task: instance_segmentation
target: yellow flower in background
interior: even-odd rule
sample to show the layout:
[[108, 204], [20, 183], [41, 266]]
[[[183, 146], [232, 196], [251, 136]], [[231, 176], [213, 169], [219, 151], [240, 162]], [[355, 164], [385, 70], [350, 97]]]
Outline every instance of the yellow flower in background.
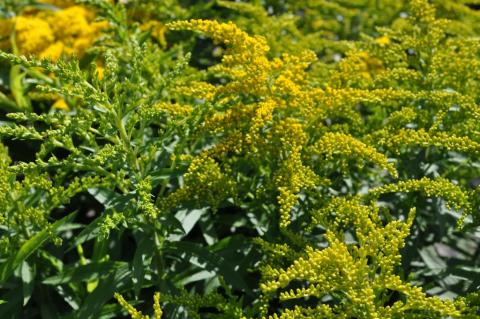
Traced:
[[13, 30], [14, 26], [13, 22], [10, 20], [4, 19], [0, 19], [0, 50], [4, 50], [8, 48], [10, 45], [10, 41], [9, 37]]
[[56, 100], [54, 104], [52, 106], [53, 108], [62, 110], [67, 111], [69, 110], [69, 107], [66, 102], [63, 98], [59, 98], [61, 99]]
[[150, 20], [140, 26], [141, 31], [145, 31], [149, 30], [151, 33], [152, 37], [156, 39], [162, 48], [166, 47], [166, 44], [165, 33], [167, 29], [165, 25], [162, 23], [158, 21]]
[[108, 24], [104, 22], [95, 22], [95, 13], [82, 6], [72, 5], [72, 1], [42, 1], [42, 3], [51, 4], [63, 9], [54, 11], [50, 10], [28, 10], [19, 16], [8, 19], [0, 19], [0, 48], [5, 50], [11, 46], [10, 35], [15, 33], [16, 44], [19, 54], [30, 55], [35, 55], [41, 58], [47, 58], [56, 61], [63, 55], [74, 55], [81, 57], [89, 47], [91, 47], [100, 33]]
[[16, 43], [21, 54], [36, 54], [41, 52], [49, 46], [54, 40], [54, 34], [49, 24], [43, 19], [35, 17], [30, 17], [21, 16], [14, 18], [14, 28], [16, 35]]
[[59, 41], [58, 41], [49, 46], [48, 47], [48, 48], [41, 52], [39, 56], [40, 58], [49, 59], [54, 61], [59, 59], [63, 52], [65, 47], [63, 43]]
[[101, 80], [104, 78], [104, 66], [102, 62], [100, 61], [96, 61], [96, 71], [98, 79]]
[[[9, 51], [19, 55], [34, 56], [38, 58], [56, 61], [63, 56], [74, 56], [81, 58], [94, 43], [104, 29], [108, 26], [108, 22], [97, 22], [95, 12], [79, 5], [75, 5], [73, 1], [45, 0], [39, 2], [50, 5], [43, 10], [33, 7], [27, 7], [20, 15], [5, 19], [0, 18], [0, 50]], [[51, 107], [68, 111], [68, 105], [61, 99], [57, 100], [54, 97], [51, 101], [55, 101]], [[99, 78], [103, 78], [103, 68], [99, 68], [97, 74]], [[35, 99], [39, 96], [32, 94], [28, 94]]]
[[90, 12], [87, 11], [87, 9], [79, 6], [73, 6], [62, 10], [57, 11], [52, 14], [47, 16], [46, 19], [49, 23], [54, 31], [57, 38], [64, 39], [72, 38], [77, 37], [83, 37], [87, 35], [91, 32], [89, 24], [88, 19], [93, 17]]
[[74, 5], [76, 1], [72, 0], [38, 0], [38, 2], [46, 4], [50, 4], [56, 6], [60, 8], [62, 8]]
[[390, 38], [387, 36], [382, 36], [378, 38], [374, 41], [377, 43], [381, 45], [382, 46], [384, 46], [390, 44], [391, 42]]

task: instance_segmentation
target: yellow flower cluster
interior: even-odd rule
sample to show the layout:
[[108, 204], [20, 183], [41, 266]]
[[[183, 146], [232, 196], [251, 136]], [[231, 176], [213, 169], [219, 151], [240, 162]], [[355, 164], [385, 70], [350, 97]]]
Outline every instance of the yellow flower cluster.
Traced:
[[269, 257], [273, 260], [277, 260], [281, 258], [285, 258], [285, 257], [289, 258], [296, 255], [290, 248], [287, 244], [277, 244], [271, 243], [259, 237], [254, 239], [255, 244], [256, 244], [261, 247], [262, 251], [263, 252]]
[[[324, 127], [323, 121], [331, 120], [329, 121], [337, 120], [343, 124], [332, 125], [331, 130], [335, 129], [342, 132], [362, 131], [364, 124], [364, 120], [356, 108], [359, 104], [368, 106], [372, 105], [387, 104], [387, 106], [407, 103], [411, 100], [415, 98], [415, 94], [407, 90], [389, 88], [369, 89], [365, 89], [346, 87], [339, 88], [328, 86], [323, 89], [314, 89], [309, 92], [310, 99], [312, 100], [313, 106], [306, 108], [306, 115], [309, 122], [308, 125], [321, 131]], [[350, 73], [340, 76], [348, 78]]]
[[314, 144], [312, 154], [325, 155], [327, 160], [332, 160], [336, 154], [341, 159], [356, 159], [370, 161], [376, 164], [383, 169], [387, 170], [392, 176], [397, 177], [398, 175], [394, 165], [388, 162], [387, 158], [384, 154], [380, 153], [374, 148], [365, 144], [351, 136], [341, 133], [326, 133]]
[[[350, 200], [335, 197], [330, 204], [315, 214], [314, 223], [318, 223], [327, 228], [326, 238], [329, 244], [328, 248], [320, 249], [307, 247], [303, 256], [294, 260], [291, 266], [286, 269], [265, 269], [265, 281], [260, 287], [264, 294], [271, 295], [280, 289], [280, 300], [291, 300], [300, 298], [334, 296], [340, 293], [346, 297], [342, 303], [330, 306], [325, 304], [321, 306], [326, 318], [339, 318], [364, 317], [381, 319], [402, 317], [420, 311], [427, 311], [438, 314], [439, 317], [449, 316], [460, 319], [461, 313], [453, 301], [441, 299], [437, 297], [429, 297], [419, 288], [403, 282], [395, 273], [395, 269], [400, 263], [400, 250], [403, 248], [415, 215], [415, 209], [410, 212], [405, 222], [395, 220], [383, 226], [377, 207], [363, 206], [357, 198]], [[312, 308], [297, 308], [285, 310], [279, 315], [275, 314], [268, 317], [269, 319], [278, 318], [310, 318], [304, 314], [311, 312]], [[406, 298], [395, 302], [391, 305], [385, 305], [382, 301], [382, 295], [395, 290]], [[350, 229], [354, 229], [356, 241], [350, 244], [344, 242], [344, 232]], [[308, 283], [299, 288], [283, 290], [293, 281]]]
[[69, 110], [69, 106], [68, 105], [64, 99], [57, 99], [52, 106], [54, 108], [63, 110], [67, 111]]
[[332, 77], [330, 81], [332, 85], [343, 87], [368, 87], [372, 82], [376, 74], [381, 72], [384, 68], [382, 61], [375, 57], [364, 51], [353, 51], [344, 59], [339, 63], [337, 72]]
[[151, 195], [152, 191], [152, 183], [150, 178], [146, 178], [138, 183], [137, 187], [139, 196], [139, 200], [140, 204], [139, 207], [142, 212], [151, 220], [156, 220], [160, 212], [158, 208], [154, 205], [153, 200]]
[[154, 319], [161, 319], [163, 312], [160, 305], [160, 292], [159, 294], [158, 292], [154, 294], [154, 306], [153, 304], [154, 312]]
[[176, 191], [170, 194], [161, 204], [163, 208], [167, 209], [175, 207], [181, 203], [193, 201], [197, 205], [210, 205], [215, 209], [219, 205], [221, 201], [234, 196], [234, 190], [235, 184], [233, 180], [229, 178], [228, 173], [219, 166], [213, 158], [202, 155], [196, 157], [192, 160], [188, 169], [184, 176], [184, 185]]
[[141, 107], [139, 111], [141, 117], [147, 119], [153, 120], [154, 119], [164, 117], [166, 114], [173, 118], [182, 118], [186, 116], [191, 113], [192, 109], [191, 105], [183, 105], [172, 103], [161, 102], [149, 107]]
[[377, 198], [382, 194], [398, 192], [418, 192], [422, 193], [428, 197], [439, 197], [444, 199], [448, 207], [459, 209], [463, 209], [463, 215], [458, 221], [458, 225], [462, 227], [465, 217], [472, 212], [472, 205], [470, 195], [459, 186], [446, 179], [442, 178], [430, 179], [425, 177], [417, 180], [410, 180], [400, 181], [394, 184], [389, 184], [379, 187], [371, 189], [366, 197]]
[[384, 35], [379, 37], [374, 41], [377, 43], [383, 46], [387, 45], [391, 43], [391, 39], [387, 36]]
[[[414, 209], [404, 218], [386, 222], [381, 209], [368, 200], [389, 192], [418, 191], [430, 196], [441, 196], [455, 209], [464, 209], [465, 215], [471, 212], [470, 196], [459, 187], [444, 179], [406, 180], [372, 189], [364, 196], [353, 194], [346, 197], [329, 197], [321, 178], [326, 166], [339, 170], [338, 163], [357, 161], [361, 164], [368, 160], [398, 178], [396, 167], [388, 158], [408, 147], [444, 147], [450, 150], [478, 154], [478, 138], [475, 127], [479, 110], [472, 97], [453, 92], [448, 77], [442, 82], [438, 74], [448, 74], [442, 63], [446, 56], [431, 57], [437, 54], [436, 45], [441, 45], [446, 21], [437, 21], [428, 1], [415, 0], [413, 14], [425, 27], [386, 33], [351, 51], [333, 69], [322, 73], [326, 78], [314, 74], [316, 55], [309, 51], [296, 55], [286, 54], [271, 58], [265, 39], [249, 35], [230, 23], [224, 24], [214, 21], [194, 20], [169, 24], [170, 29], [197, 30], [226, 45], [227, 49], [221, 63], [206, 71], [222, 80], [217, 84], [194, 82], [193, 88], [186, 88], [186, 96], [206, 99], [206, 116], [199, 129], [213, 140], [213, 145], [194, 158], [195, 164], [188, 172], [189, 184], [213, 185], [205, 178], [208, 169], [216, 176], [219, 169], [217, 161], [234, 165], [247, 163], [261, 172], [258, 194], [274, 190], [279, 210], [281, 233], [298, 247], [260, 242], [269, 255], [268, 261], [261, 269], [263, 281], [261, 289], [266, 299], [332, 298], [340, 302], [314, 307], [296, 307], [265, 316], [269, 318], [403, 318], [426, 312], [438, 317], [461, 318], [460, 306], [453, 302], [427, 296], [421, 289], [403, 281], [396, 273], [401, 260], [400, 251], [404, 246], [415, 215]], [[287, 229], [292, 222], [292, 212], [313, 217], [307, 231], [319, 226], [326, 231], [327, 248], [306, 247], [301, 234], [294, 234]], [[473, 117], [467, 124], [454, 122], [451, 110], [453, 104]], [[199, 195], [187, 184], [171, 196], [194, 197]], [[297, 201], [305, 195], [306, 206], [312, 202], [322, 207], [315, 212], [305, 211]], [[395, 291], [402, 297], [392, 302], [389, 295]], [[197, 165], [209, 161], [216, 167]], [[320, 158], [328, 165], [317, 165]], [[436, 72], [434, 78], [425, 72]], [[226, 7], [241, 7], [226, 3]], [[290, 285], [302, 286], [290, 290]], [[280, 266], [292, 261], [289, 267]], [[468, 56], [464, 51], [462, 61]], [[345, 187], [347, 192], [356, 190]]]
[[238, 28], [234, 23], [222, 23], [212, 20], [191, 20], [189, 21], [180, 21], [167, 24], [167, 27], [173, 30], [194, 30], [199, 31], [207, 35], [216, 41], [224, 43], [230, 48], [229, 54], [224, 56], [223, 59], [224, 63], [233, 65], [234, 64], [243, 64], [255, 61], [255, 58], [260, 58], [264, 59], [264, 55], [268, 52], [269, 48], [263, 38], [258, 36], [252, 37]]
[[[146, 315], [144, 315], [134, 307], [127, 302], [121, 294], [115, 292], [114, 296], [117, 300], [117, 301], [124, 310], [128, 312], [132, 319], [150, 319], [150, 316]], [[154, 311], [152, 319], [161, 319], [163, 312], [160, 305], [160, 293], [156, 292], [153, 297], [154, 301], [153, 307]]]
[[312, 318], [333, 319], [348, 319], [347, 314], [338, 314], [334, 313], [332, 309], [327, 305], [320, 305], [315, 307], [309, 308], [311, 307], [300, 307], [296, 305], [294, 309], [286, 309], [279, 315], [275, 313], [275, 314], [269, 316], [268, 319], [308, 319]]
[[279, 155], [285, 157], [275, 175], [275, 181], [279, 194], [277, 198], [280, 208], [280, 227], [285, 228], [290, 224], [290, 215], [291, 211], [296, 204], [298, 195], [301, 189], [306, 189], [313, 188], [320, 181], [311, 168], [303, 164], [301, 157], [302, 150], [306, 140], [306, 136], [302, 124], [293, 118], [287, 118], [283, 121], [278, 123], [273, 129], [276, 137], [280, 139], [279, 144], [283, 146], [283, 154]]
[[306, 51], [297, 56], [285, 54], [280, 58], [269, 60], [267, 56], [269, 49], [265, 39], [260, 36], [251, 36], [241, 30], [233, 23], [221, 23], [210, 20], [191, 20], [170, 23], [166, 26], [173, 30], [183, 29], [200, 31], [216, 41], [224, 43], [228, 48], [222, 59], [222, 63], [211, 68], [212, 72], [226, 75], [232, 80], [225, 85], [217, 87], [217, 94], [230, 95], [250, 93], [261, 95], [273, 94], [272, 90], [284, 94], [294, 95], [300, 91], [299, 87], [304, 81], [304, 71], [313, 60], [317, 59], [311, 51]]
[[381, 140], [379, 144], [388, 148], [395, 152], [401, 151], [401, 147], [408, 146], [417, 146], [428, 147], [432, 146], [439, 147], [454, 151], [477, 154], [480, 152], [480, 143], [476, 142], [465, 136], [456, 136], [451, 133], [443, 132], [438, 132], [430, 133], [422, 129], [415, 130], [411, 129], [401, 129], [393, 134], [389, 134], [389, 136]]
[[214, 99], [216, 92], [216, 87], [213, 85], [205, 82], [195, 81], [190, 81], [184, 85], [181, 85], [175, 88], [174, 91], [175, 93], [194, 98], [199, 99], [204, 99], [208, 101]]
[[[268, 59], [267, 55], [269, 48], [263, 37], [250, 36], [231, 23], [222, 23], [206, 20], [178, 21], [167, 25], [171, 29], [197, 30], [228, 46], [221, 64], [212, 67], [211, 71], [226, 75], [230, 80], [226, 84], [213, 87], [208, 83], [204, 83], [204, 93], [196, 92], [199, 97], [205, 96], [209, 100], [219, 98], [222, 104], [232, 103], [226, 111], [214, 113], [207, 119], [202, 129], [215, 134], [222, 134], [222, 140], [205, 153], [221, 157], [231, 151], [238, 153], [249, 150], [251, 157], [262, 157], [269, 152], [281, 160], [278, 170], [274, 175], [273, 183], [277, 189], [281, 220], [280, 224], [284, 229], [289, 223], [291, 210], [296, 205], [298, 193], [301, 189], [314, 187], [318, 180], [314, 172], [302, 163], [302, 150], [306, 140], [303, 124], [295, 118], [282, 115], [276, 120], [274, 116], [275, 112], [289, 112], [288, 107], [297, 109], [302, 112], [303, 105], [309, 98], [307, 87], [307, 68], [317, 58], [313, 52], [305, 51], [297, 56], [286, 54], [279, 58]], [[237, 102], [239, 93], [262, 97], [260, 101], [247, 104]], [[194, 91], [199, 82], [195, 82], [190, 90]]]
[[167, 44], [165, 36], [165, 33], [167, 29], [165, 25], [159, 21], [151, 20], [140, 25], [140, 29], [143, 31], [149, 31], [154, 39], [159, 43], [162, 48], [165, 48]]
[[[102, 29], [106, 28], [107, 24], [104, 22], [94, 22], [95, 14], [84, 7], [75, 5], [69, 6], [67, 2], [61, 1], [61, 9], [53, 11], [45, 10], [28, 11], [21, 15], [8, 19], [0, 19], [0, 36], [5, 38], [0, 44], [1, 48], [5, 49], [13, 45], [15, 46], [14, 50], [21, 54], [28, 55], [33, 54], [40, 58], [45, 58], [56, 60], [63, 55], [73, 55], [82, 56], [85, 52], [93, 43], [99, 35]], [[15, 41], [13, 44], [9, 39], [13, 33]]]

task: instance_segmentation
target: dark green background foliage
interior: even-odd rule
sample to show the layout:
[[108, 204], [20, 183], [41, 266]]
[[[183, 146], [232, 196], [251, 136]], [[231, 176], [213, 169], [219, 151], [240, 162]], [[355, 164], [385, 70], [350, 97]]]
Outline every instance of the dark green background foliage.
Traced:
[[[387, 32], [381, 27], [395, 30], [402, 16], [410, 14], [408, 1], [258, 1], [246, 4], [224, 1], [145, 0], [111, 4], [98, 0], [81, 1], [111, 25], [80, 60], [70, 57], [55, 63], [1, 53], [0, 72], [0, 138], [0, 202], [0, 318], [121, 318], [127, 314], [112, 297], [116, 291], [143, 313], [152, 314], [152, 294], [160, 291], [164, 318], [259, 318], [296, 305], [315, 306], [320, 300], [313, 299], [282, 301], [276, 296], [263, 296], [258, 283], [263, 280], [260, 266], [271, 264], [285, 269], [304, 253], [305, 246], [326, 247], [325, 228], [311, 226], [309, 212], [326, 205], [331, 198], [364, 194], [366, 189], [394, 181], [369, 165], [356, 167], [353, 159], [325, 161], [319, 171], [330, 180], [329, 186], [302, 192], [288, 229], [280, 229], [276, 188], [272, 186], [276, 169], [280, 166], [278, 159], [232, 155], [202, 162], [201, 173], [217, 178], [205, 187], [191, 171], [192, 158], [218, 142], [218, 136], [207, 134], [201, 128], [213, 115], [230, 108], [219, 99], [212, 102], [180, 93], [179, 88], [199, 80], [222, 85], [230, 80], [208, 70], [219, 63], [226, 46], [189, 31], [166, 31], [167, 46], [163, 48], [148, 30], [140, 29], [141, 22], [155, 19], [164, 23], [195, 18], [232, 21], [249, 34], [263, 35], [270, 47], [269, 59], [310, 48], [319, 59], [309, 68], [317, 87], [327, 88], [341, 72], [341, 61], [359, 47], [374, 53], [374, 40]], [[477, 186], [480, 182], [479, 150], [464, 152], [420, 143], [383, 151], [395, 161], [401, 179], [444, 178], [463, 187], [473, 211], [461, 230], [456, 226], [462, 212], [447, 207], [445, 199], [425, 196], [419, 192], [383, 194], [378, 200], [384, 223], [405, 216], [415, 206], [417, 214], [396, 272], [405, 280], [423, 288], [428, 294], [449, 298], [468, 296], [472, 311], [467, 318], [476, 318], [480, 280], [480, 239]], [[332, 118], [323, 132], [347, 132], [368, 143], [393, 117], [391, 109], [373, 107], [366, 102], [354, 105], [363, 126], [350, 129], [349, 119]], [[439, 17], [459, 21], [447, 33], [446, 38], [462, 35], [479, 39], [480, 18], [475, 1], [433, 1]], [[406, 68], [430, 77], [423, 55], [435, 51], [429, 47], [421, 51], [405, 50]], [[455, 105], [451, 105], [452, 123], [468, 123], [465, 135], [478, 142], [480, 126], [462, 113], [455, 118]], [[0, 3], [1, 16], [17, 15], [34, 2], [13, 0]], [[61, 95], [70, 107], [68, 111], [52, 109], [51, 102], [34, 99], [39, 92]], [[191, 106], [193, 110], [185, 117], [154, 109], [159, 102]], [[393, 87], [414, 91], [433, 90], [434, 83], [392, 80]], [[466, 93], [479, 107], [478, 73]], [[172, 204], [169, 196], [186, 185], [191, 188], [190, 195]], [[11, 69], [16, 66], [22, 69], [21, 87], [12, 87]], [[12, 97], [12, 89], [28, 100], [31, 110], [23, 109]], [[94, 64], [101, 59], [106, 71], [103, 79], [98, 79]], [[277, 257], [275, 244], [290, 246], [286, 256]], [[480, 58], [478, 44], [473, 44], [471, 54], [477, 68]], [[402, 298], [393, 292], [384, 298], [387, 306]], [[239, 93], [238, 100], [250, 104], [256, 97]], [[352, 81], [344, 86], [363, 89], [364, 83]], [[428, 99], [416, 103], [428, 109]], [[349, 318], [371, 318], [366, 313]], [[431, 318], [417, 313], [410, 318]], [[392, 58], [385, 53], [385, 65]], [[302, 285], [293, 281], [290, 288]]]

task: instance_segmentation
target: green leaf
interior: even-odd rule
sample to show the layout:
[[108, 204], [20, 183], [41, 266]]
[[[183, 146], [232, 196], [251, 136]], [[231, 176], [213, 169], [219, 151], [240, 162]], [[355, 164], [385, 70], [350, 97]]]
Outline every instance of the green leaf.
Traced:
[[[16, 254], [16, 255], [11, 257], [4, 263], [0, 267], [0, 283], [5, 282], [12, 274], [15, 269], [34, 252], [43, 245], [44, 242], [49, 239], [50, 233], [48, 229], [44, 229], [25, 242]], [[72, 213], [67, 216], [59, 220], [52, 224], [50, 230], [53, 232], [57, 231], [58, 228], [65, 223], [70, 221], [76, 213]]]
[[18, 64], [12, 67], [10, 73], [10, 84], [12, 95], [14, 96], [16, 103], [20, 109], [27, 110], [31, 109], [30, 103], [28, 99], [24, 94], [23, 79], [26, 74], [20, 72], [21, 68]]
[[11, 100], [4, 94], [0, 92], [0, 108], [7, 111], [17, 111], [19, 110], [17, 104]]
[[184, 286], [190, 283], [198, 281], [202, 281], [208, 279], [209, 279], [215, 276], [215, 272], [204, 270], [195, 270], [192, 274], [192, 271], [185, 272], [181, 274], [177, 277], [175, 277], [176, 284], [180, 286]]
[[142, 236], [139, 240], [132, 263], [133, 279], [134, 286], [135, 296], [138, 296], [144, 279], [145, 274], [145, 270], [150, 266], [152, 258], [152, 251], [154, 251], [154, 242], [145, 236]]
[[439, 256], [434, 246], [429, 246], [419, 250], [419, 253], [422, 259], [425, 263], [428, 268], [435, 273], [438, 273], [446, 269], [446, 263]]
[[182, 256], [184, 253], [190, 260], [190, 262], [201, 268], [214, 272], [224, 278], [226, 282], [230, 284], [237, 289], [242, 289], [246, 291], [246, 293], [250, 293], [248, 286], [244, 280], [235, 269], [235, 264], [233, 264], [217, 254], [213, 253], [206, 247], [190, 242], [173, 242], [175, 243], [170, 243], [164, 248], [170, 252]]
[[[88, 190], [90, 194], [96, 198], [99, 202], [103, 204], [106, 210], [114, 209], [120, 211], [125, 211], [130, 201], [130, 200], [134, 198], [134, 194], [121, 195], [113, 191], [107, 189], [99, 188], [93, 188]], [[73, 249], [87, 241], [97, 238], [101, 232], [100, 227], [107, 215], [105, 211], [101, 216], [98, 217], [90, 223], [76, 236], [74, 241], [72, 241], [68, 249], [69, 250]]]
[[129, 269], [128, 264], [124, 264], [106, 278], [100, 282], [96, 289], [87, 297], [77, 313], [75, 317], [80, 319], [97, 318], [104, 304], [112, 298], [114, 293], [120, 291], [131, 281], [130, 279], [131, 273]]
[[68, 251], [82, 244], [87, 241], [91, 240], [97, 237], [100, 233], [100, 227], [102, 222], [106, 215], [102, 215], [97, 218], [89, 224], [76, 236], [74, 241], [70, 243], [70, 247], [66, 250]]
[[[77, 310], [79, 309], [80, 300], [80, 296], [78, 293], [80, 287], [73, 285], [66, 286], [64, 285], [59, 285], [52, 287], [55, 291], [72, 309]], [[55, 298], [58, 299], [57, 295]], [[58, 300], [56, 303], [58, 304]]]
[[190, 233], [190, 232], [194, 227], [200, 219], [205, 212], [205, 209], [192, 209], [188, 210], [184, 209], [179, 211], [175, 215], [175, 222], [178, 220], [179, 223], [176, 224], [176, 230], [179, 230], [174, 233], [169, 234], [167, 239], [170, 241], [178, 241]]
[[0, 318], [5, 319], [16, 318], [20, 318], [20, 314], [22, 306], [23, 295], [15, 289], [12, 289], [5, 294], [1, 297], [7, 301], [1, 304], [0, 305]]
[[122, 310], [122, 307], [118, 304], [108, 304], [104, 306], [103, 306], [100, 313], [98, 315], [97, 319], [103, 319], [116, 318], [118, 317], [118, 313]]
[[21, 265], [20, 270], [22, 282], [23, 298], [23, 305], [25, 306], [28, 302], [29, 301], [33, 291], [34, 283], [34, 279], [35, 275], [28, 263], [24, 261]]
[[51, 291], [48, 287], [40, 285], [38, 294], [35, 295], [38, 299], [37, 301], [40, 305], [41, 318], [59, 318], [59, 311], [57, 307], [58, 303], [58, 299], [52, 295]]
[[75, 266], [65, 267], [62, 272], [57, 275], [49, 277], [43, 280], [42, 283], [48, 285], [59, 285], [74, 282], [85, 282], [97, 279], [121, 268], [126, 266], [128, 263], [120, 262], [103, 262], [101, 263], [92, 263], [82, 266]]
[[101, 188], [93, 188], [88, 190], [91, 195], [102, 204], [104, 205], [105, 209], [115, 209], [119, 211], [124, 211], [127, 207], [130, 201], [135, 197], [134, 194], [130, 194], [122, 195], [109, 189]]

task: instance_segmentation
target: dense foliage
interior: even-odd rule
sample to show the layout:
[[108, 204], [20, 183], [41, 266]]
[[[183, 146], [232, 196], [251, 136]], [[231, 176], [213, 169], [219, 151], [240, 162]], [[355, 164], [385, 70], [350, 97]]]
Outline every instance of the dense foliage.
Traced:
[[281, 319], [322, 318], [480, 318], [480, 191], [480, 20], [479, 1], [428, 0], [335, 0], [259, 0], [246, 2], [170, 0], [118, 1], [96, 0], [4, 0], [0, 6], [0, 318], [158, 318], [248, 318]]

